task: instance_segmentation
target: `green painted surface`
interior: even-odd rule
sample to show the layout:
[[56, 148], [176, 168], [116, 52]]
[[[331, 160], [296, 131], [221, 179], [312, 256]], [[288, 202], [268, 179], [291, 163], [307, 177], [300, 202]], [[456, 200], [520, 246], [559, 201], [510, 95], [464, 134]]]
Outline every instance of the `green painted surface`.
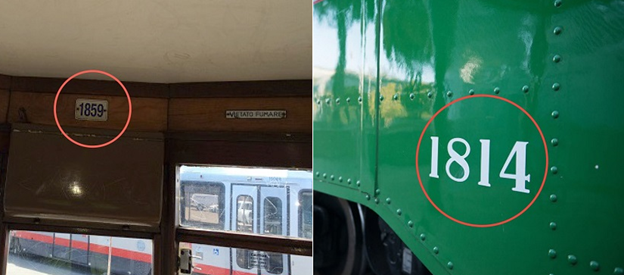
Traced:
[[[593, 274], [592, 261], [599, 263], [599, 273], [612, 275], [617, 267], [624, 267], [624, 198], [624, 181], [621, 170], [624, 160], [624, 1], [504, 1], [414, 1], [396, 0], [360, 1], [326, 0], [314, 5], [314, 153], [315, 189], [363, 204], [382, 216], [434, 274]], [[437, 178], [432, 163], [433, 138], [438, 137]], [[480, 185], [484, 157], [489, 160], [485, 174], [490, 186]], [[423, 133], [423, 129], [434, 114], [451, 102], [465, 97], [438, 113]], [[521, 109], [525, 109], [542, 131], [544, 140], [532, 120]], [[478, 95], [497, 96], [517, 104], [520, 108], [500, 99]], [[489, 154], [485, 154], [483, 139], [489, 142]], [[416, 173], [417, 158], [423, 189]], [[577, 258], [576, 265], [568, 261], [569, 254]], [[551, 249], [556, 251], [556, 258], [548, 257]], [[415, 152], [422, 133], [418, 157]], [[447, 145], [455, 138], [451, 151]], [[449, 261], [453, 263], [453, 269], [446, 268]], [[547, 176], [539, 195], [545, 172]], [[466, 155], [466, 143], [471, 153]]]

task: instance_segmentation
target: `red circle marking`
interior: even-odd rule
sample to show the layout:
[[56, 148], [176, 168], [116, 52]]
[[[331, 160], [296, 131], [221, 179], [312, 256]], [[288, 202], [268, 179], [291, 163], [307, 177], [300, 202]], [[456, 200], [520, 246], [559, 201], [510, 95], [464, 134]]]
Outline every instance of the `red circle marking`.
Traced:
[[[61, 132], [68, 140], [77, 145], [86, 148], [99, 148], [107, 146], [111, 144], [121, 137], [126, 130], [131, 120], [132, 108], [131, 99], [129, 94], [126, 88], [121, 81], [114, 76], [106, 72], [99, 70], [85, 70], [75, 74], [70, 77], [62, 84], [57, 93], [55, 98], [54, 103], [53, 111], [56, 124], [58, 128]], [[91, 145], [83, 144], [74, 140], [70, 137], [66, 133], [61, 126], [58, 119], [57, 112], [57, 102], [60, 94], [65, 85], [74, 78], [87, 73], [95, 73], [105, 75], [111, 78], [117, 82], [123, 89], [126, 95], [128, 101], [129, 107], [129, 111], [126, 123], [125, 125], [119, 134], [111, 140], [105, 143], [97, 145]]]
[[[485, 228], [486, 227], [492, 227], [504, 224], [515, 219], [524, 213], [534, 203], [541, 192], [545, 183], [548, 172], [548, 165], [549, 159], [547, 145], [541, 129], [532, 116], [524, 109], [517, 104], [507, 99], [498, 96], [484, 94], [480, 95], [466, 96], [455, 100], [447, 104], [435, 113], [429, 120], [423, 130], [418, 141], [416, 153], [416, 170], [419, 183], [426, 197], [436, 210], [454, 222], [468, 226]], [[508, 219], [499, 222], [488, 224], [475, 224], [461, 221], [447, 214], [436, 205], [429, 196], [422, 182], [419, 170], [418, 161], [419, 151], [422, 139], [431, 122], [436, 118], [438, 114], [453, 104], [469, 98], [476, 98], [478, 97], [485, 97], [497, 99], [504, 101], [514, 106], [523, 112], [527, 116], [529, 117], [536, 127], [542, 139], [544, 147], [546, 160], [544, 175], [543, 180], [539, 189], [532, 201], [521, 211]]]

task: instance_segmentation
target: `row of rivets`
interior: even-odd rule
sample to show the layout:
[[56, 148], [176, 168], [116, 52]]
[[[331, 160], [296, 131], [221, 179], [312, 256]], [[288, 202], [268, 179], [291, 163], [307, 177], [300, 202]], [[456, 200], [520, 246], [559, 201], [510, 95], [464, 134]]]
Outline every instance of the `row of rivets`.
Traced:
[[[549, 249], [548, 255], [551, 259], [555, 259], [557, 256], [557, 252], [553, 249]], [[552, 194], [549, 196], [549, 200], [554, 203], [558, 200], [556, 194]], [[555, 82], [551, 87], [554, 91], [558, 91], [560, 88], [560, 84]], [[556, 230], [557, 225], [554, 221], [549, 223], [550, 230]], [[552, 58], [553, 62], [558, 63], [561, 59], [560, 55], [556, 55]], [[555, 119], [557, 119], [559, 115], [558, 111], [554, 110], [550, 115]], [[555, 165], [550, 168], [551, 173], [555, 174], [558, 172], [558, 168]], [[558, 140], [554, 138], [550, 141], [552, 146], [558, 146]], [[559, 27], [553, 30], [553, 34], [557, 35], [561, 33], [561, 28]], [[561, 6], [561, 0], [554, 0], [554, 6], [557, 7]], [[548, 274], [553, 275], [553, 273]]]
[[[448, 261], [447, 264], [447, 268], [452, 270], [454, 267], [454, 265], [452, 261]], [[439, 247], [435, 246], [432, 249], [433, 253], [437, 255], [440, 251]], [[419, 236], [419, 237], [421, 241], [425, 241], [426, 239], [426, 235], [423, 233], [422, 232]], [[411, 222], [411, 221], [407, 223], [410, 224]], [[410, 225], [410, 227], [412, 226], [414, 225]]]
[[[316, 177], [322, 177], [326, 179], [328, 176], [328, 174], [326, 173], [321, 174], [320, 172], [317, 172], [315, 173]], [[344, 177], [340, 176], [337, 178], [340, 183], [344, 181]], [[351, 178], [347, 178], [346, 182], [350, 185], [352, 184], [352, 180]], [[336, 178], [334, 175], [329, 175], [330, 180], [335, 180]], [[357, 180], [359, 181], [356, 181], [356, 185], [359, 187], [361, 185], [361, 181]]]
[[[325, 101], [327, 105], [331, 105], [331, 99], [327, 98]], [[340, 98], [336, 98], [335, 101], [336, 104], [339, 105], [341, 101], [341, 99]], [[348, 97], [345, 99], [347, 103], [349, 103], [351, 102], [351, 98], [349, 97]], [[317, 99], [316, 102], [319, 105], [323, 102], [319, 99]], [[362, 103], [362, 97], [358, 97], [358, 102]]]

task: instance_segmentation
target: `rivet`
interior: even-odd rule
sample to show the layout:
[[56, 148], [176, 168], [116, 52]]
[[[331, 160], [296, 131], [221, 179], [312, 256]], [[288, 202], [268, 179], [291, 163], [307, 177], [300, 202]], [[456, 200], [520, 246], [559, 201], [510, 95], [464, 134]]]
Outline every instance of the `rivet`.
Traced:
[[568, 257], [567, 258], [569, 263], [573, 265], [575, 265], [577, 262], [577, 260], [576, 256], [572, 255], [568, 255]]
[[590, 268], [595, 271], [598, 271], [600, 268], [600, 266], [598, 262], [594, 261], [590, 261]]
[[550, 169], [551, 173], [556, 174], [558, 173], [558, 168], [556, 166], [552, 166]]
[[40, 218], [35, 218], [34, 220], [34, 224], [39, 225], [41, 222]]
[[558, 26], [554, 28], [553, 31], [554, 34], [557, 35], [561, 34], [562, 30], [562, 28]]
[[382, 101], [384, 100], [384, 96], [382, 95], [380, 95], [379, 100]]
[[316, 176], [319, 177], [320, 175], [320, 173], [318, 172], [316, 172]]
[[448, 269], [451, 269], [452, 270], [454, 266], [452, 262], [449, 261], [447, 264]]
[[528, 93], [529, 91], [529, 86], [528, 85], [524, 85], [522, 88], [522, 90], [524, 93]]
[[358, 97], [358, 102], [361, 103], [363, 99], [361, 98], [363, 97]]
[[427, 95], [428, 98], [432, 98], [432, 94], [433, 96], [432, 92], [428, 92]]
[[598, 170], [599, 169], [599, 165], [595, 165], [595, 169]]
[[552, 85], [552, 89], [555, 91], [558, 91], [560, 89], [560, 85], [559, 83], [555, 83]]
[[474, 89], [470, 89], [469, 91], [469, 95], [474, 95], [475, 92]]
[[450, 91], [448, 91], [446, 95], [448, 96], [446, 97], [452, 97], [453, 95], [454, 94]]
[[556, 202], [557, 200], [557, 196], [555, 194], [551, 194], [549, 197], [550, 201], [552, 202]]
[[333, 182], [334, 178], [334, 175], [331, 175], [330, 177], [330, 181], [331, 179]]
[[351, 184], [352, 180], [349, 178], [348, 180], [347, 178], [347, 183], [350, 184]]
[[552, 230], [555, 230], [557, 228], [557, 224], [554, 222], [550, 222], [550, 224], [549, 225]]
[[555, 119], [559, 117], [559, 115], [558, 111], [553, 111], [551, 114], [554, 119], [555, 117]]
[[351, 100], [349, 96], [347, 99], [346, 97], [346, 102], [349, 103], [350, 103]]
[[393, 96], [393, 100], [397, 100], [398, 98], [398, 94], [394, 94]]
[[553, 138], [552, 140], [551, 138], [551, 143], [553, 146], [557, 146], [558, 144], [558, 139], [557, 138]]
[[323, 178], [327, 178], [327, 174], [325, 173], [323, 173]]
[[370, 195], [366, 194], [365, 196], [366, 200], [370, 200]]
[[391, 204], [391, 200], [388, 196], [388, 198], [386, 198], [386, 202], [387, 204]]
[[549, 257], [554, 259], [555, 257], [556, 259], [557, 254], [555, 250], [553, 249], [549, 249], [548, 254]]
[[554, 55], [552, 61], [553, 59], [553, 62], [557, 63], [561, 61], [561, 56], [559, 55]]
[[498, 87], [494, 88], [494, 92], [495, 94], [499, 94], [500, 93], [500, 89], [501, 88]]
[[433, 252], [436, 254], [440, 253], [439, 252], [439, 248], [436, 246], [437, 247], [433, 247]]
[[326, 99], [326, 104], [329, 105], [330, 105], [331, 101], [330, 99]]
[[379, 203], [379, 199], [377, 198], [375, 198], [374, 201], [377, 205]]
[[426, 235], [423, 233], [421, 233], [420, 236], [419, 236], [422, 241], [425, 241], [426, 239]]
[[357, 186], [359, 187], [361, 184], [362, 183], [358, 180], [356, 183]]
[[378, 196], [379, 195], [381, 191], [379, 190], [381, 189], [376, 189], [375, 192]]
[[396, 211], [397, 215], [401, 216], [400, 215], [402, 214], [402, 210], [401, 209], [397, 209]]
[[555, 0], [554, 2], [554, 6], [556, 7], [560, 7], [562, 4], [562, 0]]
[[409, 222], [407, 223], [410, 228], [412, 228], [414, 225], [413, 221], [409, 220], [411, 221], [407, 221]]
[[412, 93], [411, 92], [409, 96], [411, 100], [414, 100], [415, 99], [415, 95]]
[[317, 99], [316, 103], [320, 105], [321, 104], [321, 100], [319, 99]]
[[624, 274], [624, 268], [618, 267], [617, 266], [614, 270], [614, 274], [616, 274], [620, 275]]
[[335, 100], [336, 104], [340, 104], [340, 98], [338, 98]]
[[344, 180], [342, 179], [344, 178], [340, 177], [338, 178], [339, 182], [342, 182]]

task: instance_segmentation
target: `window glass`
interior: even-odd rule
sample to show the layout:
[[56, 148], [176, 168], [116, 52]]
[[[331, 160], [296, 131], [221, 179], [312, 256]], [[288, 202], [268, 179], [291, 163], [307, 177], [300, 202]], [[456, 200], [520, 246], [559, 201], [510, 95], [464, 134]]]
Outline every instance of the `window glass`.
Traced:
[[282, 200], [276, 197], [268, 197], [264, 199], [264, 234], [282, 235], [283, 220], [282, 217]]
[[236, 231], [242, 232], [253, 233], [254, 218], [253, 205], [253, 197], [246, 195], [241, 195], [237, 197], [237, 226]]
[[[282, 200], [276, 197], [268, 197], [264, 199], [264, 234], [282, 235], [283, 220], [282, 219]], [[279, 253], [265, 253], [266, 261], [266, 266], [267, 272], [274, 274], [281, 274], [283, 270], [283, 254]]]
[[141, 239], [62, 233], [30, 231], [10, 231], [7, 275], [68, 275], [113, 274], [147, 275], [152, 274], [152, 240]]
[[305, 238], [312, 239], [312, 219], [313, 215], [312, 210], [312, 191], [302, 191], [299, 195], [299, 237]]
[[[194, 257], [193, 265], [198, 268], [193, 271], [193, 274], [271, 274], [285, 275], [287, 274], [300, 275], [313, 275], [313, 266], [312, 257], [305, 256], [271, 253], [262, 251], [248, 250], [217, 246], [205, 245], [193, 243], [180, 243], [180, 247], [190, 248]], [[246, 258], [243, 259], [238, 257], [238, 251], [245, 251]], [[279, 264], [275, 263], [279, 261]]]
[[183, 181], [182, 180], [180, 186], [182, 195], [181, 204], [181, 220], [183, 224], [211, 229], [223, 230], [225, 227], [225, 187], [223, 183], [217, 182]]
[[[194, 166], [180, 165], [177, 175], [178, 212], [178, 220], [181, 227], [197, 230], [218, 230], [235, 231], [263, 235], [267, 234], [294, 237], [306, 237], [311, 238], [312, 214], [311, 192], [312, 188], [312, 172], [305, 170], [226, 166]], [[301, 195], [303, 191], [307, 191], [306, 195]]]

